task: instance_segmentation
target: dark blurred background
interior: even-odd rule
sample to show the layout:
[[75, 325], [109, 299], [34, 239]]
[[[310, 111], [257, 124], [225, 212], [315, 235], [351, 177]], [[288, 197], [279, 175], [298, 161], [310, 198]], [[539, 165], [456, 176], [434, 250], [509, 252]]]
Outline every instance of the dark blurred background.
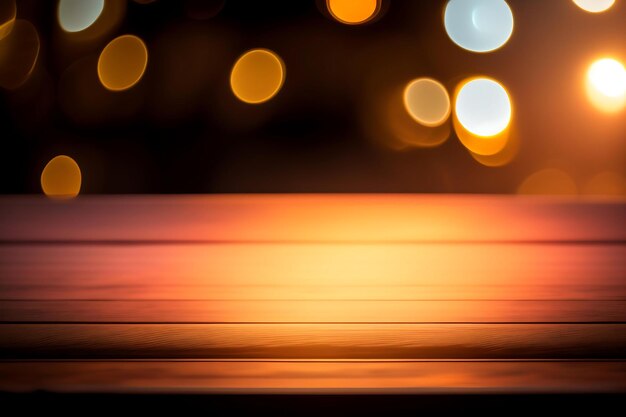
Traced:
[[[626, 2], [619, 0], [607, 13], [591, 14], [581, 10], [570, 1], [509, 0], [516, 21], [513, 36], [502, 49], [484, 55], [459, 49], [445, 34], [442, 15], [445, 1], [384, 0], [379, 17], [366, 25], [341, 25], [327, 13], [324, 1], [158, 0], [143, 5], [129, 0], [121, 21], [99, 38], [78, 44], [70, 42], [58, 27], [55, 1], [17, 0], [18, 18], [29, 20], [38, 30], [42, 48], [33, 75], [17, 90], [0, 92], [0, 125], [2, 129], [1, 193], [40, 193], [40, 174], [49, 159], [63, 153], [77, 160], [83, 174], [82, 193], [206, 193], [343, 192], [514, 193], [521, 182], [535, 171], [553, 167], [567, 173], [578, 185], [604, 170], [626, 176], [626, 113], [604, 114], [592, 108], [584, 94], [584, 72], [594, 59], [608, 55], [626, 63]], [[503, 167], [487, 167], [477, 162], [452, 134], [446, 142], [439, 147], [394, 149], [385, 145], [384, 134], [370, 129], [383, 95], [422, 75], [440, 80], [451, 94], [458, 82], [471, 75], [485, 75], [499, 80], [509, 90], [514, 106], [514, 126], [521, 146], [515, 159]], [[229, 75], [235, 60], [246, 50], [259, 47], [271, 49], [284, 59], [287, 77], [282, 90], [265, 105], [248, 105], [237, 100], [230, 90]], [[111, 93], [99, 84], [95, 70], [99, 53], [111, 39], [128, 32], [144, 39], [149, 55], [147, 70], [139, 84], [125, 92]]]

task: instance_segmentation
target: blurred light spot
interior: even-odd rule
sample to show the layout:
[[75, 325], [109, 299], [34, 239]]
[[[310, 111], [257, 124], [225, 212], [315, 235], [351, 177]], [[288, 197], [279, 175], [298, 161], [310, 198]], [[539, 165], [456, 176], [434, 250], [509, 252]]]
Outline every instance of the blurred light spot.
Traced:
[[104, 8], [104, 0], [60, 0], [58, 7], [58, 15], [59, 23], [63, 30], [70, 32], [79, 32], [91, 26], [100, 16]]
[[[67, 17], [68, 27], [65, 27], [61, 9], [61, 3], [59, 3], [58, 14], [59, 26], [55, 38], [62, 43], [54, 47], [56, 55], [64, 55], [68, 56], [68, 61], [73, 62], [78, 56], [82, 56], [87, 46], [90, 50], [90, 45], [96, 44], [112, 37], [117, 31], [123, 20], [126, 13], [127, 0], [107, 0], [102, 3], [103, 6], [98, 15], [95, 17], [95, 9], [90, 9], [91, 15], [85, 14], [80, 14], [88, 5], [97, 6], [92, 0], [75, 0], [70, 3], [79, 4], [79, 6], [72, 9], [73, 15], [68, 12]], [[63, 7], [69, 7], [69, 2], [68, 5]]]
[[98, 62], [98, 75], [103, 86], [108, 89], [114, 91], [120, 91], [128, 89], [135, 85], [142, 77], [147, 66], [148, 56], [147, 48], [142, 40], [134, 35], [123, 35], [110, 42], [104, 49], [100, 55]]
[[444, 17], [444, 25], [447, 33], [454, 43], [467, 50], [475, 52], [490, 52], [503, 46], [512, 35], [514, 23], [512, 11], [505, 0], [450, 0], [445, 8]]
[[282, 86], [285, 78], [285, 72], [284, 65], [280, 57], [270, 50], [262, 49], [255, 49], [247, 52], [238, 59], [232, 69], [230, 80], [232, 91], [241, 101], [252, 104], [256, 104], [265, 102], [269, 100], [278, 93]]
[[424, 126], [431, 127], [439, 126], [447, 120], [451, 112], [450, 99], [448, 94], [444, 86], [435, 80], [427, 78], [420, 78], [409, 83], [405, 89], [403, 97], [406, 110], [413, 119]]
[[21, 19], [17, 19], [13, 25], [13, 27], [7, 36], [0, 41], [0, 87], [13, 90], [21, 86], [30, 76], [36, 64], [40, 48], [39, 36], [35, 28], [30, 22]]
[[445, 122], [435, 127], [428, 127], [419, 123], [407, 112], [404, 95], [407, 86], [402, 85], [377, 93], [371, 100], [367, 100], [368, 105], [364, 108], [365, 112], [362, 118], [365, 130], [372, 140], [388, 148], [399, 151], [415, 148], [431, 148], [441, 145], [450, 137], [451, 129], [450, 124]]
[[49, 197], [60, 198], [71, 198], [75, 197], [79, 194], [81, 185], [81, 173], [78, 164], [71, 158], [65, 155], [61, 155], [53, 158], [45, 167], [41, 176], [41, 184], [43, 192]]
[[489, 167], [501, 167], [513, 162], [519, 151], [520, 143], [518, 135], [513, 134], [509, 137], [507, 136], [502, 149], [495, 153], [486, 155], [480, 154], [470, 151], [470, 155], [478, 162], [483, 165]]
[[0, 0], [0, 40], [6, 37], [10, 32], [13, 27], [16, 17], [16, 7], [15, 0]]
[[327, 7], [332, 16], [338, 21], [345, 24], [361, 24], [370, 20], [375, 16], [379, 9], [379, 0], [327, 0]]
[[595, 62], [589, 69], [588, 76], [591, 83], [601, 94], [611, 97], [615, 97], [623, 95], [626, 91], [626, 71], [623, 65], [615, 60], [611, 59], [603, 59]]
[[519, 194], [555, 195], [573, 195], [577, 194], [577, 188], [575, 183], [569, 175], [562, 171], [557, 169], [543, 169], [531, 175], [524, 180], [517, 190]]
[[583, 193], [588, 195], [605, 196], [626, 196], [626, 178], [616, 173], [607, 171], [598, 174], [594, 176], [586, 182], [583, 188]]
[[607, 112], [615, 112], [621, 110], [626, 104], [626, 70], [622, 64], [614, 59], [606, 58], [595, 61], [591, 66], [587, 73], [586, 85], [587, 95], [594, 106], [600, 110]]
[[[453, 125], [459, 140], [473, 155], [492, 156], [491, 160], [498, 161], [498, 155], [503, 155], [513, 133], [511, 126], [512, 110], [510, 99], [507, 92], [500, 84], [493, 80], [485, 78], [470, 78], [458, 84], [454, 97], [454, 106]], [[486, 162], [486, 158], [479, 158], [481, 163]]]
[[477, 78], [468, 81], [461, 85], [456, 96], [455, 107], [455, 114], [462, 126], [466, 128], [469, 132], [476, 135], [485, 137], [494, 136], [504, 131], [510, 123], [512, 110], [509, 95], [503, 86], [497, 82], [493, 80], [485, 78]]
[[574, 3], [582, 9], [589, 12], [596, 13], [602, 12], [607, 10], [612, 7], [616, 0], [573, 0]]
[[453, 117], [453, 126], [459, 140], [472, 154], [486, 156], [493, 156], [501, 153], [506, 147], [510, 140], [511, 134], [511, 129], [507, 128], [500, 133], [492, 136], [482, 136], [474, 134], [465, 128], [459, 121], [457, 117]]

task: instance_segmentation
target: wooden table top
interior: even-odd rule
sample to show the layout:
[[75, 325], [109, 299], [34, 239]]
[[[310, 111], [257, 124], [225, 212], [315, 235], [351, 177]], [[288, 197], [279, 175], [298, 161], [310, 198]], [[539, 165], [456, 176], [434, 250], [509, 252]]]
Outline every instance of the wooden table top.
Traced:
[[0, 197], [0, 390], [12, 392], [44, 389], [57, 392], [496, 392], [626, 392], [626, 201], [512, 196], [420, 195], [224, 195], [216, 196], [83, 196], [71, 201], [55, 201], [33, 196]]

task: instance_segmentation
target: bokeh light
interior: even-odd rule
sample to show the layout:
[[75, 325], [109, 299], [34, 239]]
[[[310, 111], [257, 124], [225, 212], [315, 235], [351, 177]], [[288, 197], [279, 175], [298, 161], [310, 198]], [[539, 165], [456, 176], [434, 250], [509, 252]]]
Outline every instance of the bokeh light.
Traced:
[[15, 21], [16, 17], [16, 5], [15, 0], [2, 0], [0, 3], [0, 40], [7, 36], [11, 30]]
[[454, 43], [467, 50], [475, 52], [490, 52], [503, 46], [512, 35], [514, 23], [512, 11], [506, 1], [502, 0], [450, 0], [445, 8], [444, 17], [444, 23], [446, 31]]
[[59, 23], [62, 29], [68, 32], [79, 32], [91, 26], [100, 16], [104, 8], [104, 0], [60, 0], [58, 6], [58, 15]]
[[[509, 162], [511, 158], [515, 156], [516, 150], [508, 146], [511, 139], [512, 106], [508, 93], [501, 84], [494, 80], [484, 77], [468, 78], [457, 86], [454, 97], [454, 110], [453, 125], [458, 138], [461, 142], [480, 163], [490, 166], [500, 166]], [[491, 158], [482, 158], [478, 156], [494, 156]]]
[[494, 80], [486, 78], [477, 78], [468, 81], [461, 85], [456, 96], [455, 105], [455, 114], [461, 125], [474, 135], [486, 137], [497, 135], [504, 131], [510, 123], [512, 111], [510, 99], [506, 89], [499, 83]]
[[421, 78], [412, 81], [406, 86], [403, 96], [405, 109], [414, 120], [423, 125], [429, 127], [441, 126], [449, 117], [451, 110], [450, 99], [446, 89], [443, 85], [435, 80], [428, 78]]
[[40, 49], [40, 43], [38, 34], [35, 28], [30, 22], [21, 19], [17, 19], [8, 35], [0, 41], [0, 87], [11, 90], [17, 89], [25, 83], [32, 73], [38, 58]]
[[523, 181], [518, 188], [518, 194], [533, 195], [573, 195], [577, 194], [577, 186], [571, 177], [566, 173], [558, 169], [552, 168], [543, 169], [532, 174]]
[[598, 13], [603, 12], [607, 10], [612, 7], [616, 0], [572, 0], [577, 6], [586, 11], [594, 13]]
[[380, 7], [379, 0], [327, 0], [327, 6], [329, 11], [334, 18], [341, 23], [353, 25], [366, 23], [375, 17]]
[[586, 181], [582, 189], [582, 194], [597, 196], [626, 196], [626, 178], [618, 173], [609, 171], [605, 171], [595, 175]]
[[251, 104], [256, 104], [266, 102], [276, 95], [283, 85], [285, 78], [285, 70], [284, 65], [280, 57], [272, 51], [265, 49], [255, 49], [247, 52], [238, 59], [232, 69], [231, 73], [230, 82], [232, 90], [236, 97], [242, 101]]
[[616, 112], [622, 109], [626, 106], [626, 70], [620, 62], [611, 58], [604, 58], [594, 62], [587, 71], [586, 84], [587, 95], [594, 106], [600, 110], [611, 113]]
[[59, 155], [50, 160], [43, 170], [41, 176], [41, 186], [43, 191], [47, 196], [55, 198], [71, 198], [75, 197], [79, 194], [81, 186], [81, 172], [79, 166], [71, 157], [64, 155]]
[[385, 148], [397, 151], [402, 151], [417, 148], [432, 148], [442, 145], [450, 137], [451, 129], [450, 123], [445, 122], [435, 127], [426, 126], [418, 122], [408, 112], [404, 97], [408, 84], [403, 84], [395, 86], [376, 87], [378, 91], [372, 94], [370, 99], [364, 102], [362, 121], [364, 130], [371, 139]]
[[480, 154], [470, 151], [469, 152], [473, 159], [482, 165], [495, 168], [505, 166], [512, 162], [519, 153], [520, 145], [520, 141], [518, 135], [514, 132], [507, 133], [501, 140], [504, 144], [501, 150], [492, 154]]
[[58, 28], [55, 32], [55, 40], [59, 44], [54, 46], [56, 54], [67, 54], [69, 62], [73, 62], [83, 51], [92, 50], [93, 46], [112, 39], [125, 19], [127, 4], [127, 0], [104, 0], [100, 9], [100, 3], [95, 0], [76, 0], [69, 2], [60, 2], [57, 10]]
[[[483, 136], [477, 135], [469, 131], [461, 124], [456, 116], [453, 119], [453, 124], [455, 132], [459, 140], [473, 156], [495, 156], [501, 154], [506, 148], [511, 139], [511, 129], [507, 128], [500, 133], [492, 136]], [[482, 157], [479, 162], [483, 163]]]
[[105, 88], [114, 91], [121, 91], [126, 90], [134, 86], [142, 77], [147, 67], [148, 55], [147, 49], [143, 41], [135, 35], [123, 35], [113, 40], [105, 47], [100, 55], [98, 62], [98, 75], [101, 82]]

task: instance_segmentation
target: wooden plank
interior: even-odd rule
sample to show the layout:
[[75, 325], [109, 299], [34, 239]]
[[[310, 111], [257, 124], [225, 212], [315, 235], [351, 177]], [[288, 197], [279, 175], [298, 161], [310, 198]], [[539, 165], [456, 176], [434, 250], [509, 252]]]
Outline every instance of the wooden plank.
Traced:
[[50, 201], [35, 197], [0, 197], [0, 390], [40, 390], [101, 392], [198, 390], [202, 392], [352, 392], [563, 392], [626, 392], [626, 255], [626, 201], [490, 196], [238, 196], [134, 196], [82, 197], [72, 201]]
[[0, 359], [70, 359], [74, 358], [109, 359], [303, 359], [623, 359], [626, 351], [626, 324], [325, 324], [4, 324], [0, 325]]
[[444, 241], [626, 241], [624, 199], [606, 200], [587, 200], [563, 197], [535, 197], [458, 195], [293, 195], [134, 196], [82, 196], [72, 201], [52, 201], [40, 196], [0, 197], [0, 235], [4, 241], [42, 240], [47, 241], [271, 241], [341, 241], [345, 242]]
[[143, 299], [226, 299], [249, 300], [276, 299], [338, 300], [493, 299], [541, 300], [590, 299], [626, 300], [626, 245], [512, 244], [411, 244], [207, 244], [193, 245], [155, 244], [121, 245], [117, 244], [27, 245], [0, 245], [0, 299], [103, 299], [120, 300]]
[[626, 323], [626, 301], [606, 300], [401, 300], [209, 300], [55, 300], [35, 301], [5, 300], [0, 303], [0, 322], [75, 323], [236, 323], [334, 323], [338, 322], [357, 323], [535, 323]]
[[485, 393], [613, 393], [626, 391], [626, 364], [622, 362], [359, 362], [282, 362], [161, 361], [123, 362], [115, 361], [93, 362], [0, 362], [0, 390], [14, 392], [41, 390], [56, 392], [181, 393], [300, 393], [364, 394]]

